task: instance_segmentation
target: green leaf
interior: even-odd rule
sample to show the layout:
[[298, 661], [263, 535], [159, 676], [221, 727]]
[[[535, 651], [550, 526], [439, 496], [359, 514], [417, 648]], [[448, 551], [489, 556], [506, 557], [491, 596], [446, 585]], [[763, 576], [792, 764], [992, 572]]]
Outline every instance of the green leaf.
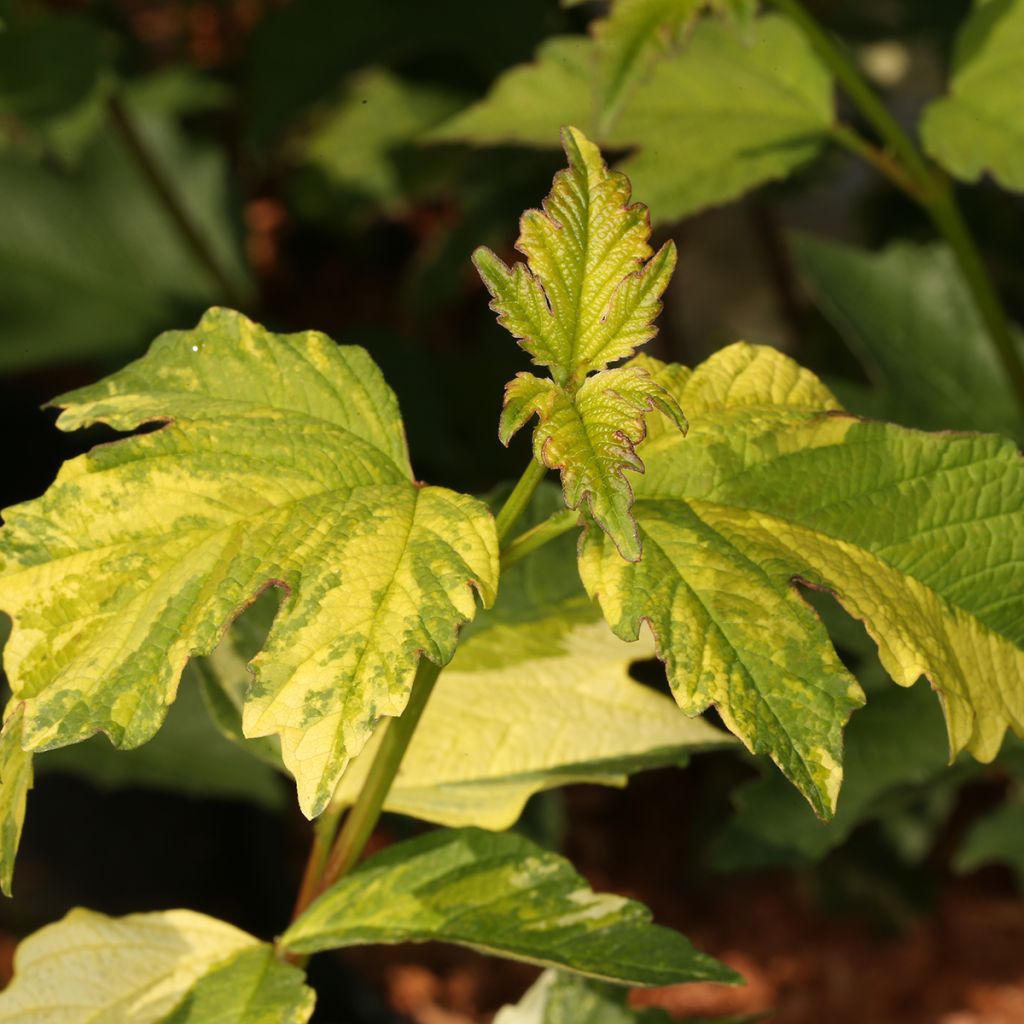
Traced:
[[11, 132], [12, 139], [17, 139], [28, 130], [36, 136], [34, 140], [66, 160], [75, 162], [102, 125], [111, 79], [103, 37], [92, 22], [77, 15], [44, 13], [39, 16], [13, 20], [9, 26], [0, 25], [0, 115], [14, 116], [21, 131]]
[[814, 862], [844, 842], [856, 827], [893, 809], [914, 795], [916, 787], [948, 772], [948, 752], [940, 709], [925, 686], [919, 683], [910, 689], [871, 693], [866, 707], [854, 714], [845, 732], [844, 781], [834, 819], [827, 822], [820, 821], [792, 787], [776, 774], [743, 785], [734, 796], [736, 810], [715, 846], [715, 864], [723, 870], [747, 869], [769, 865]]
[[966, 181], [976, 181], [987, 171], [1005, 188], [1024, 191], [1024, 125], [1021, 118], [1021, 97], [1024, 93], [1024, 61], [1020, 60], [1024, 44], [1024, 0], [989, 0], [977, 3], [956, 39], [949, 95], [928, 105], [921, 121], [921, 134], [926, 150], [955, 176]]
[[616, 0], [607, 18], [597, 20], [593, 26], [597, 64], [597, 80], [596, 99], [603, 127], [612, 124], [630, 90], [657, 58], [666, 56], [679, 47], [685, 32], [706, 0]]
[[283, 947], [304, 954], [358, 944], [421, 941], [449, 942], [509, 958], [565, 968], [590, 976], [635, 985], [659, 985], [698, 980], [733, 982], [739, 979], [732, 970], [694, 949], [683, 936], [650, 923], [650, 912], [640, 904], [615, 896], [593, 893], [567, 861], [516, 835], [468, 829], [434, 832], [394, 846], [373, 857], [331, 887], [292, 924], [281, 939]]
[[917, 246], [901, 242], [877, 254], [800, 235], [791, 240], [796, 267], [809, 286], [814, 300], [864, 366], [876, 389], [873, 396], [885, 417], [922, 429], [979, 429], [1021, 437], [1024, 429], [1015, 398], [951, 252], [943, 246]]
[[255, 669], [242, 718], [246, 736], [280, 735], [284, 760], [297, 779], [301, 807], [309, 817], [323, 810], [348, 760], [361, 749], [379, 718], [402, 713], [420, 654], [443, 665], [454, 652], [458, 627], [475, 614], [474, 586], [488, 604], [493, 600], [498, 568], [493, 518], [476, 499], [413, 481], [396, 400], [364, 349], [337, 346], [322, 334], [274, 335], [231, 311], [214, 309], [191, 331], [168, 332], [143, 357], [102, 382], [58, 398], [64, 430], [99, 421], [123, 430], [163, 419], [163, 429], [99, 448], [66, 464], [44, 497], [9, 509], [0, 543], [0, 604], [14, 620], [5, 660], [15, 700], [25, 705], [24, 745], [33, 750], [75, 743], [103, 729], [117, 746], [136, 747], [159, 729], [188, 656], [212, 651], [229, 622], [267, 586], [280, 586], [289, 593]]
[[597, 147], [575, 128], [566, 128], [561, 135], [569, 166], [557, 174], [542, 211], [530, 210], [523, 214], [517, 248], [528, 260], [508, 268], [490, 249], [479, 248], [473, 260], [493, 299], [491, 307], [499, 316], [499, 322], [515, 336], [537, 365], [549, 367], [555, 380], [562, 385], [577, 385], [588, 374], [630, 354], [656, 334], [652, 322], [662, 307], [660, 299], [675, 266], [675, 246], [669, 241], [654, 255], [649, 245], [650, 225], [646, 207], [630, 203], [630, 184], [622, 175], [608, 171]]
[[637, 528], [631, 512], [633, 491], [623, 472], [628, 469], [643, 473], [644, 467], [634, 448], [646, 437], [645, 413], [657, 408], [673, 419], [680, 429], [685, 431], [685, 417], [667, 393], [640, 365], [603, 371], [587, 379], [574, 394], [552, 382], [522, 372], [507, 386], [498, 437], [506, 444], [534, 413], [540, 421], [533, 435], [534, 456], [539, 462], [561, 473], [565, 503], [574, 510], [585, 504], [597, 523], [612, 539], [623, 558], [635, 562], [642, 555]]
[[1024, 805], [1019, 796], [984, 816], [972, 826], [956, 855], [954, 865], [957, 871], [969, 872], [990, 864], [1004, 864], [1013, 869], [1024, 885]]
[[302, 971], [277, 959], [271, 946], [262, 944], [245, 949], [198, 980], [171, 1014], [161, 1024], [305, 1024], [312, 1015], [315, 999], [314, 991], [305, 985]]
[[553, 36], [539, 45], [532, 62], [515, 66], [500, 75], [485, 98], [467, 108], [428, 133], [427, 138], [439, 142], [466, 142], [481, 145], [519, 144], [549, 148], [557, 146], [561, 127], [569, 124], [581, 126], [585, 132], [597, 138], [597, 114], [593, 89], [594, 46], [591, 39], [580, 36]]
[[[60, 921], [44, 927], [21, 942], [15, 954], [13, 980], [0, 995], [0, 1022], [46, 1021], [50, 1024], [83, 1024], [103, 1020], [150, 1024], [221, 1021], [237, 1024], [305, 1024], [313, 1009], [313, 992], [302, 985], [302, 972], [272, 961], [272, 950], [245, 932], [216, 919], [182, 909], [113, 918], [84, 909], [74, 909]], [[260, 1005], [245, 1006], [245, 998], [260, 999]]]
[[[601, 619], [599, 609], [585, 597], [575, 568], [575, 536], [567, 535], [503, 572], [500, 594], [494, 608], [478, 616], [436, 686], [385, 804], [387, 809], [448, 826], [476, 825], [496, 830], [510, 827], [520, 816], [528, 797], [539, 791], [578, 782], [624, 785], [629, 773], [663, 765], [685, 763], [690, 753], [732, 743], [731, 736], [703, 722], [680, 715], [672, 700], [629, 678], [630, 663], [654, 655], [651, 643], [627, 644], [615, 637]], [[346, 771], [334, 800], [345, 804], [355, 801], [381, 737], [377, 734]], [[554, 488], [543, 488], [530, 520], [541, 519], [561, 501]]]
[[966, 748], [982, 761], [995, 757], [1007, 726], [1024, 733], [1024, 594], [1014, 580], [1024, 549], [1024, 465], [1014, 445], [995, 436], [923, 434], [842, 414], [826, 388], [812, 375], [772, 349], [736, 344], [718, 353], [687, 377], [675, 370], [660, 379], [689, 414], [688, 437], [665, 431], [639, 449], [648, 471], [637, 479], [635, 512], [645, 552], [641, 563], [624, 562], [602, 532], [590, 530], [583, 541], [580, 563], [583, 581], [620, 637], [635, 639], [644, 620], [650, 624], [679, 705], [692, 715], [715, 703], [728, 727], [754, 751], [769, 753], [822, 816], [833, 812], [841, 778], [841, 729], [850, 711], [864, 700], [859, 686], [838, 659], [818, 618], [799, 596], [794, 582], [833, 592], [850, 614], [864, 620], [879, 646], [882, 665], [896, 682], [907, 687], [925, 674], [941, 696], [952, 754]]
[[606, 145], [636, 150], [619, 167], [629, 177], [637, 194], [643, 195], [657, 221], [676, 220], [701, 209], [731, 201], [763, 183], [785, 177], [818, 155], [827, 141], [834, 117], [831, 76], [801, 31], [782, 16], [764, 16], [753, 22], [748, 36], [717, 20], [702, 21], [680, 57], [660, 62], [627, 103]]
[[0, 890], [9, 897], [12, 893], [12, 881], [15, 859], [25, 818], [27, 795], [33, 784], [32, 755], [24, 751], [22, 744], [22, 712], [17, 710], [7, 718], [0, 736]]
[[[73, 172], [47, 166], [9, 149], [0, 153], [0, 372], [136, 352], [160, 329], [193, 319], [197, 312], [219, 298], [217, 289], [183, 241], [121, 141], [108, 126], [95, 141]], [[231, 214], [223, 154], [189, 142], [171, 119], [126, 99], [141, 135], [175, 185], [195, 224], [201, 225], [203, 236], [238, 286], [244, 289], [246, 277]]]
[[829, 137], [834, 118], [831, 76], [799, 29], [780, 16], [764, 16], [753, 21], [747, 34], [717, 20], [701, 21], [682, 53], [659, 62], [626, 98], [613, 127], [600, 133], [593, 41], [573, 36], [552, 40], [537, 52], [535, 63], [514, 68], [499, 79], [488, 96], [434, 131], [430, 137], [439, 140], [553, 146], [560, 124], [582, 124], [604, 147], [634, 151], [620, 166], [658, 222], [676, 220], [708, 206], [725, 203], [766, 182], [787, 176], [819, 153]]
[[628, 1006], [628, 989], [553, 970], [546, 970], [516, 1005], [503, 1007], [494, 1018], [494, 1024], [671, 1024], [672, 1018], [663, 1010], [652, 1008], [634, 1010]]
[[462, 105], [459, 96], [448, 90], [403, 80], [385, 68], [367, 68], [358, 73], [347, 86], [341, 99], [326, 110], [302, 141], [299, 155], [303, 162], [322, 171], [333, 189], [344, 189], [388, 211], [400, 211], [407, 199], [405, 187], [394, 159], [394, 149], [406, 144], [453, 113]]

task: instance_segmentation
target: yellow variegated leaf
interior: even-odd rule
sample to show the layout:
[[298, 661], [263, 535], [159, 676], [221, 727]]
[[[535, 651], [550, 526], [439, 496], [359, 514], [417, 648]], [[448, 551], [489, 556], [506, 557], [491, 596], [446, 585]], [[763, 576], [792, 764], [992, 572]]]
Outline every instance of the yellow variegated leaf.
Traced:
[[685, 429], [685, 419], [675, 400], [641, 367], [632, 366], [608, 370], [587, 378], [574, 393], [553, 382], [525, 373], [518, 374], [507, 387], [499, 434], [504, 445], [535, 413], [540, 421], [533, 435], [534, 456], [546, 466], [560, 471], [566, 505], [574, 510], [585, 504], [601, 528], [609, 534], [623, 558], [633, 562], [640, 558], [641, 550], [637, 528], [631, 512], [634, 494], [623, 472], [627, 469], [642, 473], [644, 467], [634, 448], [645, 438], [647, 413], [656, 407], [674, 420], [680, 429]]
[[0, 1023], [93, 1024], [97, 1022], [148, 1024], [306, 1024], [313, 1011], [314, 993], [304, 985], [302, 971], [274, 960], [272, 948], [229, 924], [191, 911], [174, 910], [115, 918], [78, 908], [61, 920], [32, 934], [19, 945], [14, 960], [14, 979], [0, 995]]
[[715, 355], [691, 374], [657, 374], [688, 412], [690, 434], [661, 431], [640, 449], [647, 472], [637, 480], [635, 512], [645, 551], [641, 563], [624, 563], [603, 533], [589, 531], [579, 561], [584, 581], [620, 637], [636, 638], [642, 621], [649, 622], [679, 703], [690, 714], [715, 703], [728, 726], [755, 751], [769, 753], [822, 815], [833, 810], [840, 782], [841, 730], [849, 711], [863, 700], [860, 688], [835, 655], [821, 622], [797, 593], [796, 582], [832, 592], [850, 613], [864, 620], [894, 681], [907, 686], [925, 674], [943, 703], [952, 753], [965, 748], [984, 761], [995, 756], [1007, 726], [1024, 735], [1024, 590], [1019, 583], [1024, 559], [1024, 463], [1012, 442], [992, 436], [923, 433], [846, 416], [817, 378], [774, 350], [737, 344]]
[[670, 242], [652, 256], [649, 218], [645, 206], [629, 204], [631, 186], [624, 176], [608, 170], [598, 149], [576, 128], [566, 128], [561, 136], [570, 167], [558, 173], [542, 211], [530, 210], [523, 215], [517, 247], [528, 259], [510, 268], [489, 249], [479, 248], [473, 260], [493, 299], [491, 307], [538, 365], [550, 367], [554, 379], [562, 385], [577, 386], [586, 374], [632, 353], [657, 333], [651, 323], [661, 309], [660, 298], [675, 266], [675, 246]]
[[212, 651], [230, 620], [268, 586], [281, 586], [288, 594], [261, 655], [243, 713], [247, 736], [280, 735], [284, 759], [297, 780], [301, 807], [310, 816], [324, 808], [348, 759], [360, 750], [379, 718], [402, 713], [420, 655], [443, 665], [454, 652], [457, 629], [475, 614], [474, 586], [490, 604], [497, 580], [497, 546], [492, 517], [476, 499], [413, 481], [396, 400], [364, 349], [338, 346], [321, 334], [273, 335], [230, 310], [211, 310], [196, 329], [161, 335], [147, 355], [106, 380], [60, 398], [64, 429], [101, 421], [126, 431], [146, 422], [167, 421], [163, 429], [104, 446], [66, 464], [43, 497], [7, 510], [0, 542], [0, 605], [15, 621], [5, 658], [16, 707], [24, 706], [23, 745], [32, 750], [74, 743], [103, 729], [119, 747], [138, 746], [158, 730], [188, 657]]
[[[386, 801], [387, 809], [450, 826], [474, 825], [499, 830], [514, 825], [530, 795], [539, 791], [576, 782], [622, 785], [631, 772], [686, 761], [690, 753], [735, 742], [728, 734], [704, 722], [683, 717], [671, 699], [629, 678], [630, 663], [655, 656], [652, 642], [628, 644], [613, 635], [581, 587], [576, 569], [576, 535], [566, 535], [505, 570], [496, 606], [478, 616], [437, 685]], [[364, 780], [381, 736], [376, 735], [346, 771], [335, 799], [344, 804], [353, 802]], [[560, 503], [554, 486], [540, 490], [528, 513], [528, 522], [540, 521]]]
[[0, 891], [10, 897], [15, 858], [23, 828], [28, 790], [32, 787], [33, 779], [32, 756], [22, 748], [22, 713], [18, 711], [8, 719], [0, 736]]

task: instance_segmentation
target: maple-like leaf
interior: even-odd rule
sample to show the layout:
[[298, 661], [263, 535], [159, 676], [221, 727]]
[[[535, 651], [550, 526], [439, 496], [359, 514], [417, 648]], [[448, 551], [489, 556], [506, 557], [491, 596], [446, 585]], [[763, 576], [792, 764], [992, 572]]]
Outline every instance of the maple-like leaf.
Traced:
[[580, 575], [618, 635], [631, 640], [649, 622], [679, 705], [691, 715], [714, 703], [728, 727], [754, 751], [770, 754], [821, 815], [832, 813], [841, 781], [842, 728], [850, 711], [864, 701], [860, 687], [838, 658], [816, 613], [799, 597], [794, 581], [832, 592], [850, 613], [866, 622], [889, 676], [906, 687], [925, 674], [943, 701], [952, 754], [966, 748], [983, 761], [995, 756], [1007, 726], [1024, 735], [1024, 593], [1018, 581], [1024, 557], [1024, 463], [1012, 442], [989, 435], [927, 434], [846, 415], [821, 382], [777, 351], [738, 343], [716, 354], [690, 374], [674, 367], [655, 374], [689, 412], [690, 432], [662, 431], [639, 449], [647, 471], [637, 478], [634, 511], [645, 551], [640, 563], [624, 562], [603, 532], [589, 529], [581, 549]]
[[22, 745], [35, 750], [75, 743], [102, 729], [118, 747], [141, 745], [159, 729], [189, 656], [212, 652], [230, 621], [268, 585], [288, 591], [264, 650], [253, 660], [255, 678], [245, 699], [243, 722], [247, 736], [280, 735], [284, 760], [296, 778], [302, 809], [312, 817], [325, 806], [348, 760], [361, 749], [379, 718], [401, 714], [421, 655], [443, 665], [454, 653], [458, 628], [475, 614], [474, 586], [490, 604], [499, 572], [493, 518], [481, 502], [464, 495], [414, 482], [396, 400], [365, 350], [340, 346], [316, 332], [276, 336], [230, 310], [210, 310], [195, 330], [166, 333], [143, 357], [102, 382], [59, 398], [63, 429], [102, 421], [124, 431], [159, 420], [164, 428], [101, 447], [66, 464], [49, 490], [39, 499], [7, 509], [0, 541], [0, 605], [15, 623], [4, 659], [13, 692], [10, 708], [24, 707]]
[[560, 470], [566, 504], [573, 510], [585, 504], [597, 522], [609, 533], [624, 558], [637, 561], [642, 551], [630, 509], [633, 495], [623, 470], [644, 471], [634, 449], [645, 434], [645, 414], [655, 407], [668, 411], [683, 429], [686, 420], [670, 395], [641, 368], [606, 370], [609, 363], [629, 355], [656, 334], [653, 321], [661, 308], [661, 298], [675, 265], [675, 247], [670, 241], [655, 255], [649, 245], [650, 226], [646, 207], [629, 204], [630, 186], [624, 176], [608, 170], [598, 149], [575, 128], [566, 128], [562, 135], [569, 166], [557, 174], [542, 211], [525, 212], [517, 247], [528, 259], [509, 268], [487, 248], [478, 249], [473, 260], [493, 298], [491, 307], [536, 363], [550, 367], [552, 381], [521, 373], [508, 385], [498, 434], [504, 444], [536, 413], [540, 421], [534, 435], [534, 456], [546, 466]]

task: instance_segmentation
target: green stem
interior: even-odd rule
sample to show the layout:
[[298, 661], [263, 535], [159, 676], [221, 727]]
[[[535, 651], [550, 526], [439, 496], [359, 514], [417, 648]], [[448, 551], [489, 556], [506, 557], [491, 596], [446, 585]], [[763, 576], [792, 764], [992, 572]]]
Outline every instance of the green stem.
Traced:
[[874, 145], [846, 124], [837, 123], [829, 130], [833, 140], [873, 166], [879, 172], [916, 202], [926, 206], [927, 198], [919, 182], [908, 173], [903, 166], [888, 153]]
[[499, 545], [503, 542], [511, 529], [521, 516], [547, 471], [545, 467], [532, 458], [496, 517], [496, 529]]
[[[860, 73], [852, 59], [833, 37], [812, 17], [799, 0], [771, 0], [775, 7], [787, 14], [802, 30], [850, 98], [896, 158], [902, 170], [917, 185], [913, 196], [923, 207], [954, 252], [977, 309], [1010, 383], [1024, 409], [1024, 362], [1015, 342], [1006, 312], [986, 270], [976, 244], [963, 218], [948, 180], [929, 165], [912, 140]], [[863, 147], [840, 131], [838, 140], [868, 159]], [[879, 166], [878, 159], [871, 159], [874, 165]]]
[[[342, 811], [341, 805], [331, 805], [317, 822], [313, 841], [293, 915], [294, 921], [311, 902], [357, 863], [379, 820], [388, 794], [441, 671], [440, 667], [422, 657], [416, 673], [407, 705], [401, 715], [387, 721], [381, 741], [359, 794], [339, 832], [338, 824]], [[500, 541], [520, 516], [546, 472], [543, 466], [532, 460], [496, 517]], [[517, 538], [502, 553], [502, 567], [516, 560], [572, 527], [576, 514], [557, 514]], [[288, 955], [289, 962], [302, 963], [305, 958]]]
[[366, 779], [329, 855], [317, 888], [318, 893], [324, 891], [357, 863], [380, 818], [386, 798], [436, 682], [441, 672], [440, 667], [421, 657], [407, 705], [401, 715], [388, 721], [380, 744]]
[[226, 302], [240, 310], [246, 303], [245, 298], [220, 263], [180, 199], [168, 177], [138, 131], [129, 113], [115, 93], [108, 101], [108, 109], [112, 123], [143, 176], [185, 244], [216, 285]]
[[570, 509], [563, 509], [554, 513], [550, 517], [519, 535], [502, 547], [501, 558], [501, 570], [504, 571], [509, 567], [546, 544], [577, 526], [579, 522], [579, 513]]

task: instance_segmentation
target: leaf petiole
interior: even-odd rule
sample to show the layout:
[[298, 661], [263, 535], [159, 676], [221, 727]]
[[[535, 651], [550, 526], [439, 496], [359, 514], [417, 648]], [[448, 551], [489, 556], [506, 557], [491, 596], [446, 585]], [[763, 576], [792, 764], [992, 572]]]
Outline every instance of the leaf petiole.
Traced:
[[566, 508], [554, 513], [545, 520], [515, 537], [502, 547], [500, 566], [503, 571], [546, 544], [577, 526], [580, 520], [579, 512]]
[[547, 471], [545, 467], [535, 459], [531, 459], [517, 483], [496, 516], [496, 529], [498, 541], [502, 544], [510, 531], [522, 514]]

